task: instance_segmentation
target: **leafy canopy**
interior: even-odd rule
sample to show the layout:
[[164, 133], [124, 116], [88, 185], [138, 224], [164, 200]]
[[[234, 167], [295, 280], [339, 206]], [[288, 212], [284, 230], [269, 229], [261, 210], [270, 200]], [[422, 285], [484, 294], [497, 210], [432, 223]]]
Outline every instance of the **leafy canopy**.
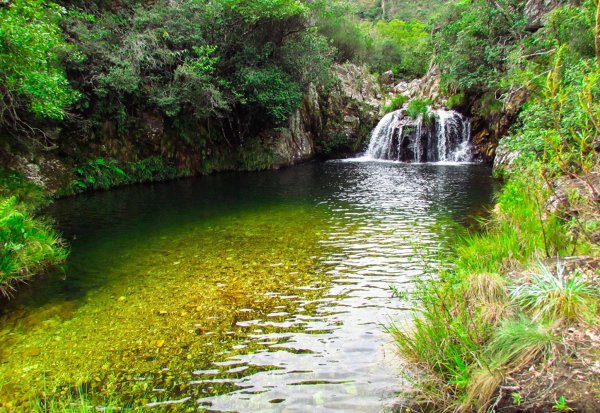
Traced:
[[15, 0], [0, 8], [0, 124], [9, 124], [18, 122], [20, 109], [26, 108], [37, 116], [59, 120], [65, 117], [65, 108], [77, 99], [77, 94], [69, 85], [62, 63], [63, 58], [72, 50], [64, 39], [59, 24], [67, 11], [54, 3], [41, 0]]

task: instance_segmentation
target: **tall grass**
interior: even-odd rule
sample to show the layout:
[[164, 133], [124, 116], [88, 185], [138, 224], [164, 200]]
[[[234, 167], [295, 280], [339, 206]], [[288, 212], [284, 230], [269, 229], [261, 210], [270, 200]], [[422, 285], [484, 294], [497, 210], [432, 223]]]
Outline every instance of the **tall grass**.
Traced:
[[488, 411], [493, 396], [505, 375], [519, 370], [532, 363], [542, 356], [547, 358], [552, 354], [558, 339], [547, 325], [536, 323], [526, 317], [521, 316], [513, 318], [507, 318], [502, 321], [490, 338], [488, 343], [478, 352], [478, 364], [472, 366], [472, 371], [468, 385], [460, 404], [460, 409], [466, 411], [473, 408], [482, 413]]
[[558, 324], [576, 321], [586, 321], [596, 314], [595, 304], [599, 298], [598, 288], [585, 281], [578, 273], [567, 274], [563, 265], [558, 260], [555, 273], [545, 265], [539, 262], [539, 272], [535, 273], [530, 280], [515, 287], [511, 292], [511, 298], [524, 309], [532, 314], [534, 320], [549, 320]]
[[[506, 373], [515, 371], [549, 353], [557, 341], [544, 317], [536, 317], [538, 312], [571, 317], [575, 312], [582, 314], [592, 301], [587, 299], [590, 292], [576, 281], [564, 281], [560, 289], [544, 278], [535, 278], [526, 283], [527, 287], [511, 287], [512, 281], [502, 275], [510, 271], [523, 269], [532, 261], [573, 251], [576, 246], [565, 230], [563, 221], [541, 209], [542, 201], [547, 194], [540, 182], [522, 174], [512, 178], [498, 196], [496, 209], [483, 232], [463, 237], [452, 258], [452, 268], [419, 283], [413, 297], [418, 307], [410, 326], [393, 325], [388, 329], [395, 338], [401, 353], [429, 372], [429, 378], [420, 386], [424, 391], [418, 396], [441, 409], [456, 409], [460, 411], [486, 411], [494, 394]], [[563, 292], [570, 291], [569, 300], [564, 300], [554, 292], [558, 289]]]
[[457, 249], [459, 258], [456, 262], [459, 272], [467, 274], [474, 273], [498, 273], [519, 265], [533, 259], [547, 258], [572, 252], [574, 247], [573, 241], [564, 228], [564, 221], [554, 215], [547, 214], [543, 207], [550, 194], [544, 187], [540, 175], [531, 175], [514, 177], [507, 183], [498, 197], [496, 209], [484, 232], [467, 236]]

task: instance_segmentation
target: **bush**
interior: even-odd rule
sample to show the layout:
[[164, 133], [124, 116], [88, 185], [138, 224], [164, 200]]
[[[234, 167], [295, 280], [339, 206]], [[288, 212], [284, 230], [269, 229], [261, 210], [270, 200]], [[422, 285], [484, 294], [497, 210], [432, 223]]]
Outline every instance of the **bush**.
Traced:
[[557, 323], [580, 321], [587, 321], [596, 314], [595, 304], [600, 297], [599, 291], [583, 279], [577, 274], [566, 274], [564, 266], [557, 262], [556, 274], [540, 262], [539, 266], [539, 272], [535, 273], [530, 280], [514, 288], [511, 293], [511, 298], [525, 310], [532, 314], [534, 321], [541, 320], [547, 320]]
[[334, 60], [339, 63], [343, 63], [349, 61], [357, 63], [362, 63], [368, 60], [368, 51], [371, 46], [372, 41], [355, 16], [356, 11], [352, 4], [344, 0], [337, 0], [333, 1], [314, 1], [308, 4], [312, 13], [315, 17], [317, 21], [318, 32], [329, 40], [334, 49], [335, 56]]
[[64, 9], [54, 3], [41, 0], [14, 0], [0, 6], [0, 81], [0, 126], [16, 127], [21, 131], [30, 131], [16, 112], [26, 108], [36, 116], [58, 120], [63, 119], [65, 115], [65, 108], [74, 102], [78, 95], [69, 85], [61, 59], [72, 48], [64, 39], [60, 25], [65, 13]]
[[406, 110], [406, 114], [411, 118], [416, 119], [420, 116], [424, 116], [428, 113], [429, 107], [432, 102], [429, 100], [414, 99], [409, 102]]
[[114, 160], [97, 159], [88, 162], [84, 165], [75, 169], [74, 173], [80, 177], [72, 182], [72, 188], [77, 192], [89, 189], [108, 189], [115, 186], [126, 183], [131, 182], [132, 178], [122, 169], [117, 164]]
[[297, 0], [253, 0], [240, 3], [227, 0], [204, 2], [189, 0], [174, 2], [161, 0], [154, 2], [139, 4], [117, 11], [104, 11], [92, 22], [77, 17], [71, 20], [68, 30], [81, 41], [81, 49], [88, 59], [81, 64], [73, 65], [72, 70], [85, 88], [97, 124], [108, 118], [117, 119], [120, 130], [126, 129], [129, 116], [119, 115], [135, 112], [138, 108], [157, 109], [176, 126], [185, 123], [177, 120], [188, 117], [190, 125], [210, 122], [223, 131], [219, 136], [225, 141], [242, 140], [246, 136], [255, 136], [263, 127], [271, 127], [285, 121], [297, 108], [309, 83], [323, 84], [328, 80], [331, 50], [325, 39], [310, 26], [311, 5]]
[[455, 2], [436, 24], [440, 29], [435, 33], [433, 42], [436, 53], [436, 61], [442, 71], [442, 78], [445, 88], [452, 93], [459, 91], [470, 91], [476, 93], [498, 90], [503, 76], [507, 68], [507, 58], [520, 40], [528, 37], [526, 30], [526, 20], [523, 10], [523, 2], [512, 0], [501, 0], [494, 2], [475, 0], [466, 2]]
[[465, 97], [464, 93], [461, 93], [450, 96], [448, 99], [446, 105], [449, 109], [455, 109], [459, 108], [464, 105], [465, 101]]
[[384, 108], [383, 110], [384, 114], [386, 114], [397, 110], [402, 108], [407, 101], [408, 99], [406, 96], [402, 95], [395, 95], [391, 100]]
[[0, 293], [7, 296], [14, 290], [14, 284], [27, 279], [47, 269], [51, 266], [62, 263], [68, 254], [59, 237], [49, 224], [42, 220], [33, 216], [23, 205], [18, 202], [15, 196], [7, 198], [0, 198], [0, 238], [2, 242], [0, 246]]
[[403, 77], [412, 78], [423, 76], [427, 71], [431, 60], [432, 48], [429, 29], [426, 24], [416, 21], [407, 22], [399, 20], [392, 20], [388, 22], [379, 21], [370, 29], [369, 34], [373, 39], [373, 43], [369, 51], [368, 61], [374, 70], [381, 72], [391, 70], [396, 74]]

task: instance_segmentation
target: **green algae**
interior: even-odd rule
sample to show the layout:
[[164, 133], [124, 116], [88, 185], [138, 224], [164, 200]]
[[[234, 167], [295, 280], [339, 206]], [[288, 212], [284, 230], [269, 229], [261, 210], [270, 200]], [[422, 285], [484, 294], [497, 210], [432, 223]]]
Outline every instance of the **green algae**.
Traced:
[[[52, 300], [32, 310], [18, 310], [2, 315], [0, 337], [4, 344], [0, 354], [0, 406], [10, 411], [29, 410], [48, 398], [55, 404], [68, 403], [78, 389], [83, 388], [99, 404], [108, 395], [117, 404], [133, 406], [185, 396], [205, 397], [232, 391], [232, 385], [225, 380], [221, 383], [197, 383], [198, 371], [214, 369], [215, 363], [237, 354], [249, 354], [265, 347], [248, 337], [254, 327], [243, 322], [280, 312], [289, 313], [298, 312], [298, 300], [290, 300], [291, 295], [317, 299], [329, 282], [317, 261], [323, 253], [321, 244], [327, 224], [324, 214], [313, 207], [283, 206], [245, 212], [171, 227], [163, 226], [153, 233], [146, 233], [143, 240], [120, 245], [120, 253], [110, 257], [110, 265], [105, 266], [104, 282], [80, 298], [64, 300]], [[262, 330], [282, 331], [301, 330], [303, 325], [278, 325], [276, 315], [272, 326], [261, 326]], [[260, 367], [251, 367], [231, 374], [231, 378], [255, 373]], [[97, 260], [109, 259], [110, 244], [99, 251]]]

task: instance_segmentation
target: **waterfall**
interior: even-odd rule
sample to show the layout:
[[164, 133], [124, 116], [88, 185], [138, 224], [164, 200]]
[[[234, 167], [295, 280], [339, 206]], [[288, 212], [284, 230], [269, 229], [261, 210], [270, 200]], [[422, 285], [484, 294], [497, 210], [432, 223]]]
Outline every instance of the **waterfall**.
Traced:
[[415, 119], [407, 118], [402, 109], [385, 115], [373, 131], [365, 157], [375, 159], [392, 160], [406, 162], [467, 162], [473, 160], [470, 121], [458, 112], [444, 109], [431, 110]]

